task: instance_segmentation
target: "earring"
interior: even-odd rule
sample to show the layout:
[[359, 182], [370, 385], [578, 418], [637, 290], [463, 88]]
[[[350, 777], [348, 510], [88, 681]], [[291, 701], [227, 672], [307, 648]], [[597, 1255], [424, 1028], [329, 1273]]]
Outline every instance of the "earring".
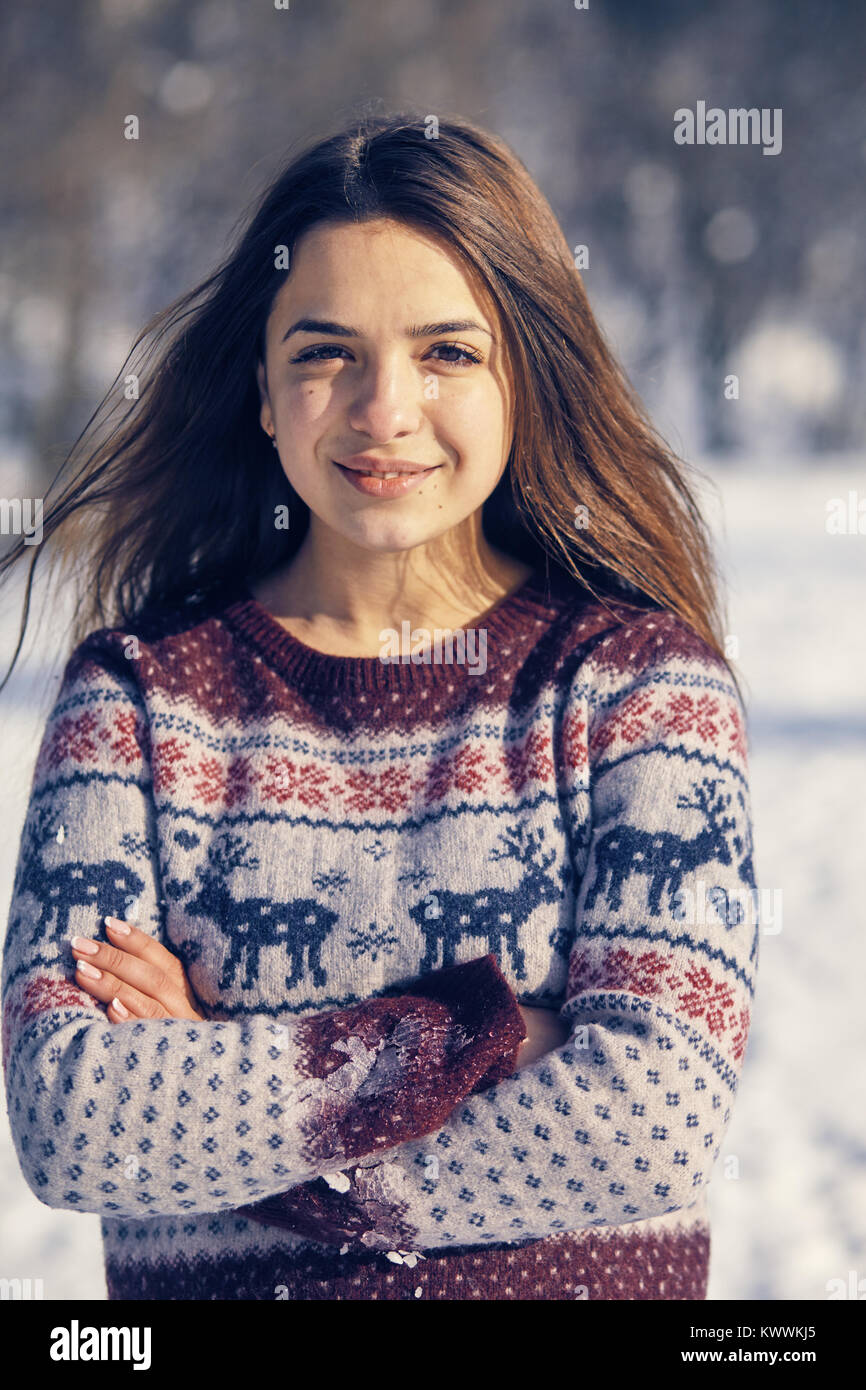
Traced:
[[269, 437], [274, 448], [277, 448], [277, 442], [275, 438], [275, 435], [270, 435]]

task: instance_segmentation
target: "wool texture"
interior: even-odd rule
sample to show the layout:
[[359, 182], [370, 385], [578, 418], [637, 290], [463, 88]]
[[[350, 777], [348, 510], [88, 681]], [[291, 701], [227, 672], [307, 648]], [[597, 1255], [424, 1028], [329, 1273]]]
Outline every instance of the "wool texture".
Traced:
[[[487, 641], [484, 668], [425, 649], [418, 660], [327, 656], [294, 638], [240, 583], [205, 602], [142, 618], [133, 633], [103, 629], [88, 636], [70, 656], [37, 756], [2, 956], [3, 1062], [11, 1130], [25, 1180], [44, 1204], [101, 1216], [109, 1299], [704, 1299], [709, 1261], [708, 1185], [730, 1118], [747, 1045], [759, 944], [744, 710], [727, 666], [679, 617], [660, 607], [600, 602], [556, 568], [539, 569], [479, 619]], [[138, 924], [181, 959], [205, 1020], [153, 1019], [115, 1022], [76, 982], [69, 941], [76, 934], [103, 940], [106, 913]], [[517, 1061], [525, 1029], [517, 1004], [558, 1010], [568, 1041], [528, 1066]]]

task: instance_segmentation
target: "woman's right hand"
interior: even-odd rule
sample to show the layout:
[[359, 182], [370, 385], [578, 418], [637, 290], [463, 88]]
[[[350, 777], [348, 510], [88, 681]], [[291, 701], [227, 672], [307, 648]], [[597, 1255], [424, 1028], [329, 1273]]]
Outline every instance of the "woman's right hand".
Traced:
[[129, 1020], [171, 1018], [205, 1021], [180, 959], [149, 934], [136, 926], [116, 918], [105, 917], [109, 938], [107, 943], [79, 937], [72, 938], [72, 951], [77, 963], [75, 983], [104, 1005], [110, 1022], [115, 1023]]
[[571, 1029], [560, 1017], [557, 1009], [518, 1006], [529, 1034], [519, 1047], [516, 1064], [518, 1069], [532, 1064], [542, 1056], [564, 1045], [571, 1033]]

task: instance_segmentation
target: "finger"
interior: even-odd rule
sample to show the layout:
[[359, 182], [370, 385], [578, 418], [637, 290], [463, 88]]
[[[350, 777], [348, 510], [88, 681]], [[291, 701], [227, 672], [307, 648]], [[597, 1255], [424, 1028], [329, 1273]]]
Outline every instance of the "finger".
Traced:
[[93, 966], [130, 986], [145, 996], [162, 1002], [168, 1010], [181, 1000], [180, 982], [169, 977], [163, 969], [118, 947], [76, 936], [71, 942], [73, 954], [76, 960], [85, 960]]
[[179, 959], [161, 943], [135, 925], [114, 917], [106, 916], [103, 920], [112, 943], [132, 955], [143, 960], [169, 976], [182, 974], [183, 968]]
[[116, 997], [108, 1004], [107, 1012], [110, 1022], [118, 1022], [129, 1021], [137, 1016], [129, 1009]]
[[133, 1016], [140, 1018], [160, 1018], [172, 1016], [167, 1008], [157, 999], [142, 993], [126, 984], [110, 973], [93, 965], [90, 960], [78, 960], [76, 971], [76, 983], [105, 1006], [118, 1022], [124, 1017], [119, 1011], [110, 1007], [115, 999], [119, 1000]]
[[136, 925], [113, 917], [104, 917], [106, 929], [113, 945], [155, 967], [173, 988], [169, 998], [161, 991], [158, 996], [168, 1007], [171, 1016], [182, 1016], [200, 1020], [203, 1016], [197, 1009], [198, 1001], [187, 977], [183, 963], [173, 952]]

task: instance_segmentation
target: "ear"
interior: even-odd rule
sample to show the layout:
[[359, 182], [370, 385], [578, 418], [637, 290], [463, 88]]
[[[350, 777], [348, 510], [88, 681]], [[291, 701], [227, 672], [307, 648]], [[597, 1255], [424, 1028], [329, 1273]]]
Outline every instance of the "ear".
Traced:
[[260, 416], [260, 422], [266, 433], [272, 433], [273, 427], [273, 419], [269, 401], [265, 365], [260, 359], [256, 368], [256, 378], [259, 391], [261, 405]]

